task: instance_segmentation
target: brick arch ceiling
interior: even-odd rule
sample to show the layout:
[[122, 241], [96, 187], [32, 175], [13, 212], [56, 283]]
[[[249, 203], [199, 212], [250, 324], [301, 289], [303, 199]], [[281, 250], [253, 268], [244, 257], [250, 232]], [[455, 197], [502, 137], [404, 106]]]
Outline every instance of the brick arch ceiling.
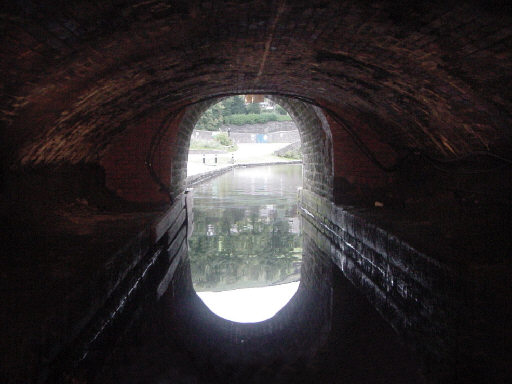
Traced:
[[461, 156], [472, 151], [489, 150], [503, 154], [510, 145], [512, 70], [512, 19], [509, 11], [496, 4], [415, 1], [402, 6], [390, 1], [184, 1], [156, 1], [86, 1], [31, 1], [4, 5], [2, 11], [2, 83], [3, 157], [10, 164], [46, 164], [94, 162], [102, 156], [114, 137], [122, 135], [125, 126], [165, 109], [170, 110], [209, 96], [227, 93], [269, 92], [303, 96], [346, 117], [346, 124], [364, 124], [377, 137], [398, 150], [410, 147], [440, 158]]

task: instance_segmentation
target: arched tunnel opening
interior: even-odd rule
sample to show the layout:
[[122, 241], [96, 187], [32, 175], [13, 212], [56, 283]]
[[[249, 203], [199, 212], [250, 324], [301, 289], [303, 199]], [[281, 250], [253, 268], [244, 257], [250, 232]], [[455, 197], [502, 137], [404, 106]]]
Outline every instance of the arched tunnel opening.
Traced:
[[[280, 124], [275, 113], [261, 114], [259, 103], [253, 103], [254, 96], [237, 96], [216, 101], [194, 124], [187, 164], [187, 180], [188, 192], [193, 194], [193, 216], [194, 230], [189, 240], [188, 255], [190, 262], [192, 283], [195, 291], [209, 309], [222, 318], [236, 322], [251, 323], [260, 322], [274, 317], [292, 298], [299, 286], [302, 252], [300, 222], [297, 206], [298, 188], [302, 187], [302, 166], [299, 160], [287, 161], [274, 155], [275, 150], [292, 144], [300, 146], [300, 135], [293, 121]], [[222, 121], [241, 120], [245, 117], [247, 121], [270, 119], [268, 123], [238, 125], [221, 125]], [[267, 101], [265, 105], [273, 111], [281, 108], [278, 104], [272, 105]], [[225, 154], [216, 148], [232, 150]], [[286, 111], [282, 108], [282, 117], [288, 117]], [[281, 131], [282, 128], [296, 128], [289, 131]], [[249, 115], [235, 112], [256, 112]], [[260, 95], [260, 100], [269, 100]]]
[[[442, 2], [415, 1], [407, 5], [388, 1], [245, 1], [107, 1], [15, 1], [1, 6], [0, 189], [2, 228], [0, 343], [0, 380], [7, 383], [146, 382], [374, 382], [482, 383], [510, 381], [510, 275], [511, 181], [511, 6], [498, 1]], [[252, 325], [221, 320], [202, 305], [193, 288], [188, 250], [193, 223], [193, 196], [187, 192], [187, 154], [194, 122], [216, 100], [240, 94], [265, 95], [285, 107], [299, 128], [303, 149], [303, 187], [297, 199], [304, 234], [300, 286], [292, 300], [272, 318]]]
[[[194, 193], [189, 188], [185, 202], [188, 220], [186, 235], [189, 239], [188, 251], [182, 246], [174, 258], [164, 279], [159, 284], [160, 305], [148, 308], [139, 320], [139, 327], [132, 330], [133, 334], [123, 341], [107, 363], [101, 362], [100, 369], [94, 364], [92, 381], [125, 382], [144, 380], [182, 381], [190, 376], [206, 382], [262, 382], [266, 381], [287, 382], [292, 381], [315, 382], [321, 377], [331, 381], [335, 380], [356, 382], [383, 381], [408, 382], [413, 376], [421, 380], [419, 363], [363, 297], [351, 288], [347, 279], [340, 274], [325, 248], [330, 241], [323, 233], [300, 217], [304, 230], [300, 285], [293, 297], [274, 314], [263, 317], [257, 312], [257, 320], [231, 318], [221, 315], [201, 297], [193, 283], [194, 231], [188, 229], [199, 220], [192, 211]], [[304, 177], [303, 191], [312, 191], [326, 201], [332, 201], [332, 145], [329, 125], [321, 109], [296, 98], [275, 95], [269, 97], [283, 105], [293, 117], [301, 137], [303, 161], [300, 171]], [[219, 99], [215, 98], [187, 109], [179, 126], [183, 139], [175, 144], [187, 149], [195, 125], [203, 112]], [[186, 151], [177, 151], [173, 163], [184, 168], [173, 167], [172, 171], [175, 176], [172, 189], [175, 197], [190, 184], [186, 176]], [[169, 235], [170, 249], [177, 248], [175, 244], [181, 238], [177, 235]], [[360, 363], [365, 358], [372, 361], [372, 367]], [[168, 215], [171, 220], [179, 219], [180, 213]], [[275, 256], [268, 250], [263, 250], [266, 258]], [[312, 215], [303, 205], [304, 217]], [[362, 347], [368, 343], [372, 345], [372, 352]], [[176, 359], [180, 361], [178, 365], [168, 363]], [[134, 340], [141, 340], [133, 347]], [[173, 278], [169, 282], [169, 270]]]

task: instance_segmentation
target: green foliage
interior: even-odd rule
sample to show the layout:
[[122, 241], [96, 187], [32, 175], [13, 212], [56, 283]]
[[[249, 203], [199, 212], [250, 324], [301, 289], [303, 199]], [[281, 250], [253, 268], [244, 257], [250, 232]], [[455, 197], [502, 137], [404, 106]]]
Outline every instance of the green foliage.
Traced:
[[190, 143], [190, 145], [189, 149], [194, 150], [206, 150], [213, 149], [222, 150], [225, 148], [220, 143], [216, 141], [206, 140], [200, 140], [192, 139]]
[[222, 103], [224, 107], [223, 113], [223, 116], [229, 116], [235, 114], [246, 114], [247, 112], [246, 106], [243, 97], [239, 95], [237, 96], [230, 97], [221, 101], [221, 105]]
[[295, 149], [297, 150], [289, 150], [282, 154], [277, 155], [280, 157], [281, 157], [293, 160], [300, 160], [302, 157], [302, 155], [299, 149]]
[[223, 124], [233, 124], [238, 125], [264, 123], [271, 121], [291, 121], [290, 117], [282, 107], [277, 106], [276, 113], [266, 113], [261, 111], [261, 106], [257, 103], [245, 105], [243, 97], [241, 95], [227, 98], [211, 107], [202, 114], [194, 129], [212, 131], [218, 131]]
[[213, 138], [222, 145], [225, 146], [231, 146], [233, 145], [233, 141], [231, 139], [228, 135], [228, 134], [223, 132], [223, 133], [218, 134]]
[[214, 140], [201, 140], [193, 139], [191, 140], [189, 149], [194, 150], [216, 150], [231, 151], [229, 152], [235, 151], [238, 149], [237, 145], [234, 143], [232, 141], [225, 133], [222, 133], [216, 136], [215, 136]]
[[288, 121], [292, 119], [288, 116], [282, 115], [278, 115], [274, 113], [263, 113], [259, 114], [249, 114], [245, 115], [241, 114], [233, 115], [224, 117], [224, 123], [226, 124], [241, 125], [250, 124], [265, 123], [271, 121]]
[[261, 107], [259, 103], [253, 103], [248, 105], [247, 104], [246, 110], [248, 114], [261, 114]]
[[223, 123], [223, 118], [222, 114], [225, 106], [221, 103], [217, 103], [204, 112], [197, 123], [195, 129], [211, 131], [218, 131], [220, 127]]
[[293, 119], [287, 114], [285, 115], [277, 115], [277, 121], [290, 121]]

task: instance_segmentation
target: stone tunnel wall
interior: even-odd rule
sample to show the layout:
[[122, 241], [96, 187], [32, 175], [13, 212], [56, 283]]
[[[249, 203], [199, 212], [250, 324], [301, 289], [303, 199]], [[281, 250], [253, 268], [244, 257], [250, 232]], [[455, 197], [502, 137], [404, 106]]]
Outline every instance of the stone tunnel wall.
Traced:
[[[480, 299], [473, 295], [480, 290], [474, 286], [481, 283], [464, 276], [456, 269], [422, 253], [384, 229], [371, 223], [360, 209], [352, 211], [335, 205], [310, 191], [302, 190], [300, 203], [306, 229], [311, 233], [319, 232], [316, 243], [325, 252], [330, 254], [333, 261], [356, 287], [365, 294], [370, 302], [405, 341], [423, 357], [428, 377], [435, 382], [459, 383], [472, 381], [485, 382], [485, 373], [493, 363], [492, 355], [483, 356], [478, 351], [482, 334], [489, 334], [489, 330], [493, 325], [486, 324], [485, 318], [479, 308]], [[499, 350], [503, 350], [503, 346], [494, 345]]]
[[376, 158], [386, 166], [393, 166], [397, 160], [397, 154], [384, 140], [373, 134], [364, 120], [347, 112], [343, 114], [344, 123], [334, 120], [328, 113], [327, 116], [333, 139], [334, 177], [334, 198], [337, 203], [348, 204], [358, 200], [378, 200], [382, 198], [377, 191], [382, 191], [394, 181], [394, 173], [386, 172], [380, 168], [366, 156], [357, 142], [347, 129], [351, 130]]
[[165, 131], [156, 149], [156, 153], [153, 162], [153, 168], [162, 182], [169, 184], [171, 179], [171, 172], [172, 156], [177, 148], [175, 144], [177, 139], [178, 125], [184, 113], [177, 113], [170, 121], [166, 121], [168, 111], [164, 110], [131, 126], [109, 146], [106, 152], [101, 159], [100, 164], [105, 171], [105, 183], [107, 188], [125, 200], [135, 202], [169, 202], [165, 191], [151, 178], [146, 162], [151, 147], [151, 143], [157, 133], [162, 127]]
[[328, 123], [320, 109], [304, 102], [289, 98], [274, 96], [269, 97], [282, 106], [291, 116], [298, 128], [301, 139], [301, 145], [303, 165], [303, 182], [304, 188], [312, 191], [322, 196], [332, 200], [333, 186], [333, 176], [332, 139]]
[[25, 378], [26, 382], [59, 382], [65, 377], [75, 380], [84, 380], [99, 368], [114, 350], [117, 343], [123, 336], [133, 321], [149, 306], [154, 305], [167, 290], [182, 259], [186, 258], [187, 248], [187, 237], [191, 232], [189, 217], [192, 203], [190, 194], [182, 194], [176, 198], [174, 204], [162, 215], [108, 260], [105, 266], [91, 277], [87, 286], [79, 287], [70, 292], [62, 310], [56, 312], [56, 318], [49, 323], [40, 325], [46, 330], [38, 337], [44, 344], [31, 346], [41, 352], [40, 361], [27, 363], [37, 365], [37, 377]]
[[[11, 193], [41, 206], [47, 205], [46, 193], [40, 194], [38, 182], [54, 176], [70, 195], [70, 202], [82, 197], [84, 191], [95, 196], [97, 189], [87, 187], [88, 181], [102, 183], [93, 167], [104, 162], [108, 187], [126, 199], [138, 201], [167, 199], [150, 181], [142, 160], [152, 127], [162, 122], [158, 111], [174, 111], [187, 103], [229, 93], [277, 93], [303, 96], [345, 118], [386, 165], [393, 165], [393, 151], [401, 156], [412, 150], [443, 163], [471, 159], [466, 190], [478, 186], [478, 195], [496, 189], [505, 206], [510, 207], [510, 176], [486, 178], [477, 173], [492, 157], [491, 169], [502, 169], [510, 158], [512, 110], [511, 10], [499, 1], [442, 2], [422, 1], [401, 4], [391, 1], [253, 1], [250, 6], [229, 1], [179, 1], [174, 5], [162, 0], [121, 2], [42, 1], [6, 2], [2, 5], [2, 47], [0, 64], [3, 75], [0, 88], [2, 195], [4, 207], [12, 205], [12, 197], [3, 190], [22, 173], [33, 190]], [[342, 192], [386, 185], [389, 180], [355, 152], [349, 157], [349, 140], [334, 126], [335, 175]], [[327, 130], [303, 134], [303, 142], [318, 143], [318, 151], [307, 153], [307, 187], [329, 200], [332, 187], [332, 165], [324, 161], [330, 138]], [[391, 298], [398, 285], [377, 289], [379, 272], [365, 258], [353, 261], [374, 278], [352, 279], [361, 286], [370, 280], [374, 297]], [[174, 199], [183, 186], [184, 163], [175, 162], [171, 172], [167, 171], [169, 153], [162, 152], [161, 181], [174, 183]], [[14, 227], [11, 233], [24, 231], [37, 218], [37, 214]], [[43, 260], [53, 254], [34, 249], [31, 255]], [[148, 125], [140, 131], [130, 124], [147, 119]], [[482, 260], [495, 257], [492, 251], [477, 255]], [[41, 174], [31, 175], [27, 170], [41, 166]], [[364, 229], [356, 237], [363, 242], [367, 234]], [[503, 238], [509, 233], [509, 226], [502, 226]], [[148, 133], [139, 141], [139, 136], [147, 127]], [[484, 161], [473, 155], [484, 152]], [[448, 185], [456, 184], [448, 174]], [[66, 171], [58, 178], [59, 167]], [[181, 138], [184, 150], [187, 138]]]
[[188, 107], [181, 121], [180, 121], [175, 143], [173, 143], [173, 150], [172, 167], [171, 171], [172, 175], [171, 180], [171, 194], [174, 196], [180, 193], [184, 190], [186, 185], [188, 153], [189, 150], [192, 133], [197, 122], [203, 113], [211, 106], [221, 101], [223, 98], [214, 98]]

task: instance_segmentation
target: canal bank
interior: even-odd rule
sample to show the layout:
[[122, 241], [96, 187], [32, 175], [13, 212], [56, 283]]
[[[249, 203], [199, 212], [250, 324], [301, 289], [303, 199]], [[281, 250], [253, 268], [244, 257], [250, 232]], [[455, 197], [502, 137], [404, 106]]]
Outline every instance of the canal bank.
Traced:
[[208, 172], [214, 171], [221, 168], [228, 167], [234, 164], [253, 164], [286, 163], [292, 160], [301, 160], [298, 158], [288, 158], [278, 154], [289, 145], [289, 143], [238, 143], [235, 151], [203, 150], [188, 150], [186, 170], [186, 176], [188, 177]]
[[192, 175], [187, 177], [186, 182], [187, 187], [191, 187], [226, 173], [234, 169], [241, 168], [253, 167], [268, 166], [276, 165], [297, 164], [302, 164], [302, 160], [290, 160], [288, 161], [271, 162], [253, 163], [240, 163], [224, 165], [219, 165], [219, 167], [209, 171], [206, 171]]

